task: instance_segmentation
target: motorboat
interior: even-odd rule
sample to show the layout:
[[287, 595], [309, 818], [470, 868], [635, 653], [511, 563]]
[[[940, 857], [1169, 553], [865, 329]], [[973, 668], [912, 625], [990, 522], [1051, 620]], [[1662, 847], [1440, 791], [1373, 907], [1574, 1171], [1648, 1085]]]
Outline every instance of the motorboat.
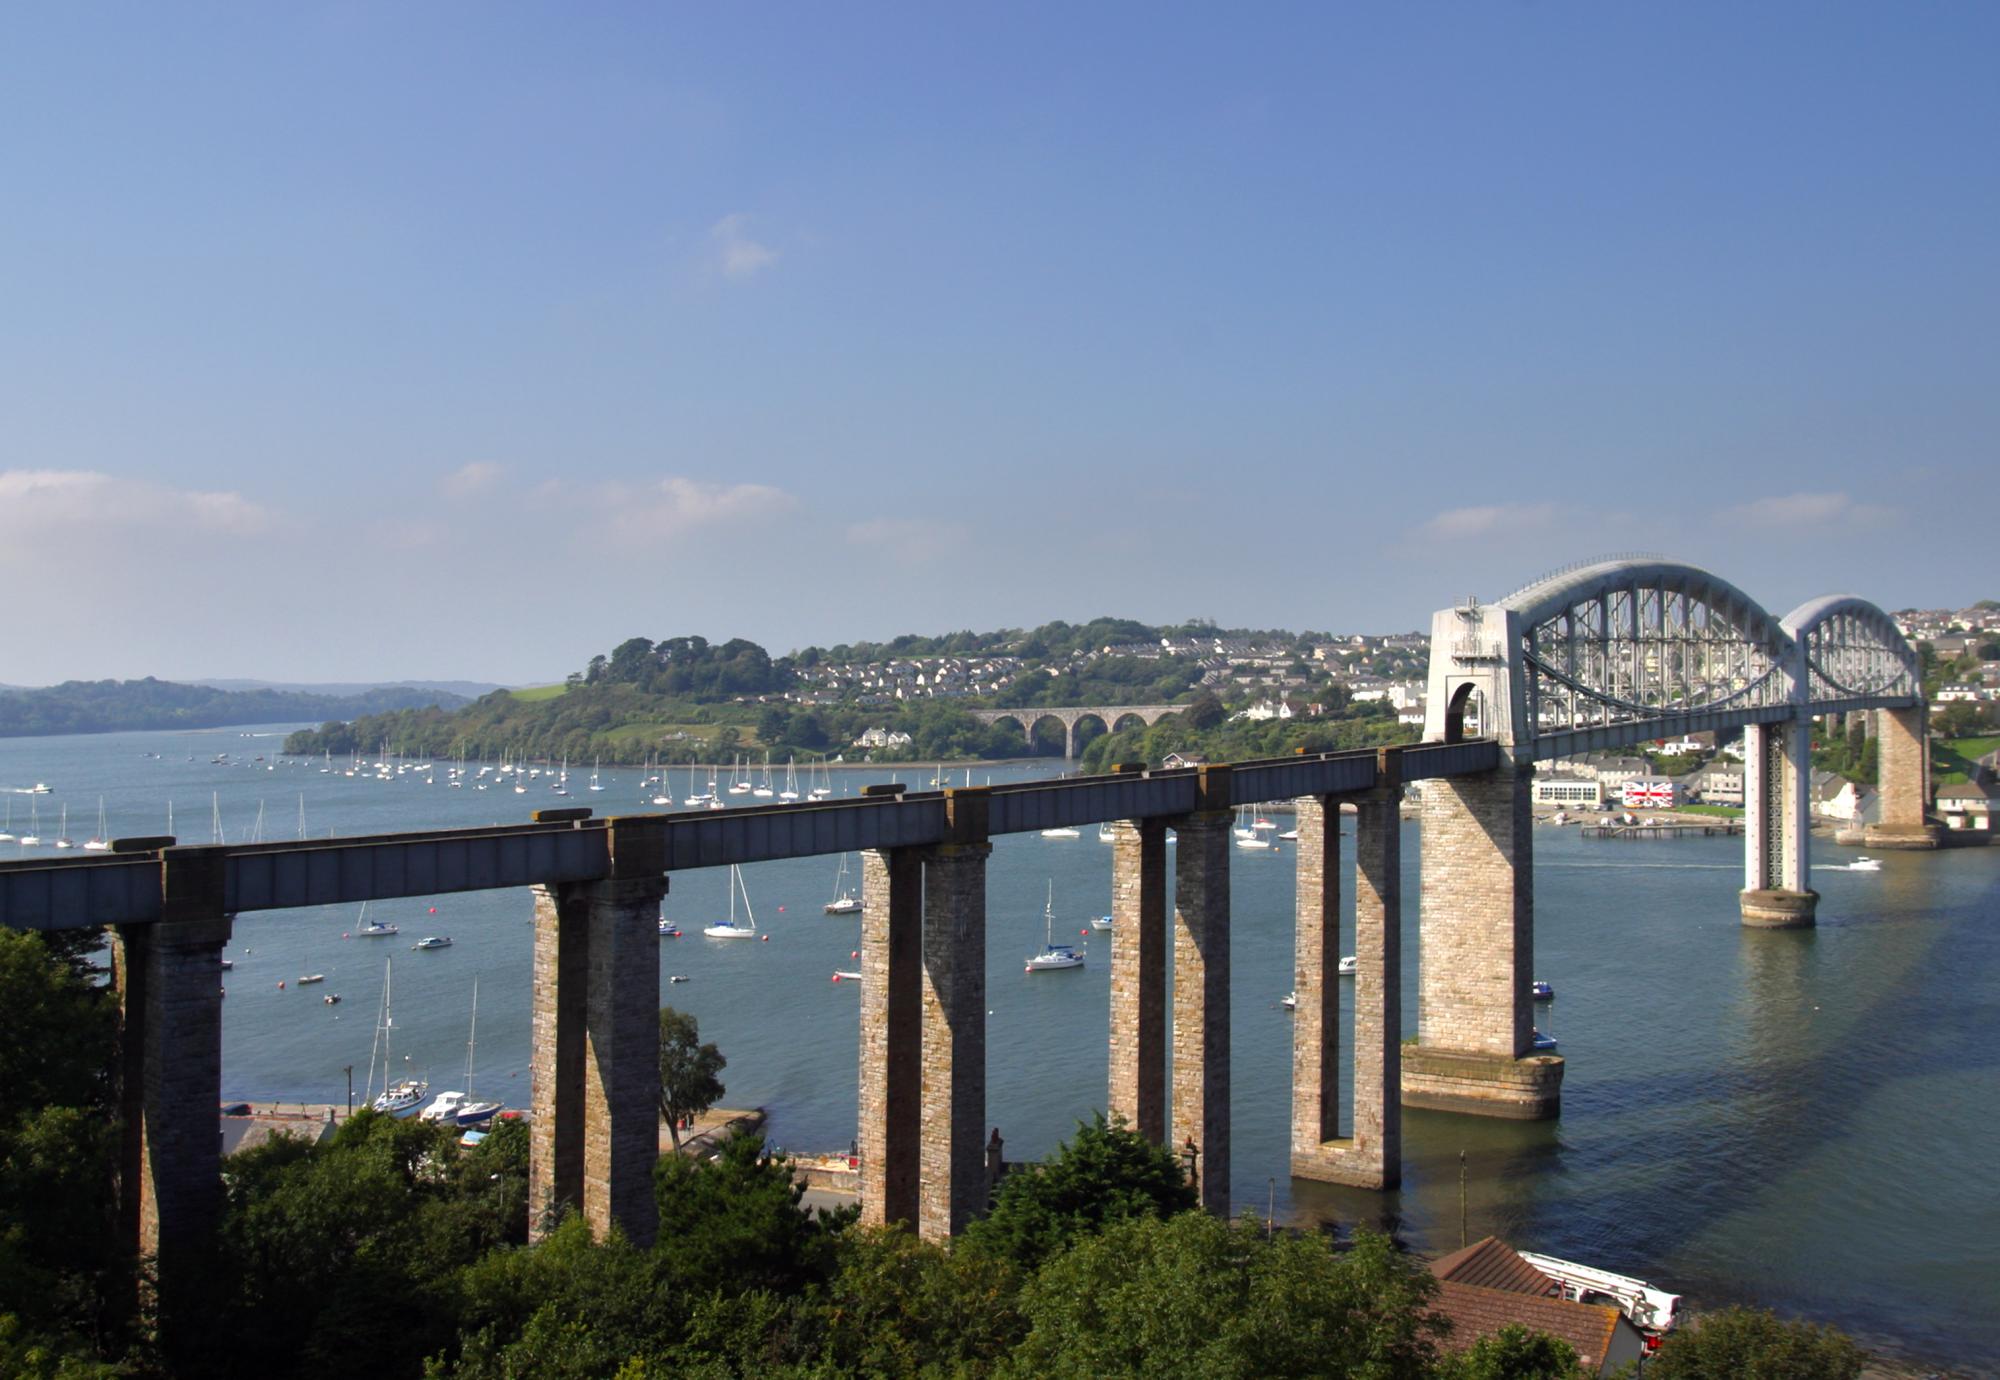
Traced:
[[323, 1004], [330, 1006], [335, 1005], [340, 1003], [342, 999], [339, 993], [331, 993], [323, 997]]
[[421, 950], [431, 950], [447, 948], [453, 944], [449, 936], [428, 936], [421, 939], [413, 948]]
[[675, 938], [682, 937], [682, 930], [675, 924], [661, 917], [658, 923], [658, 933], [660, 937]]
[[1098, 827], [1097, 838], [1100, 843], [1113, 843], [1115, 836], [1111, 824], [1107, 822], [1101, 822]]
[[1080, 831], [1075, 828], [1066, 826], [1046, 829], [1040, 831], [1040, 837], [1047, 839], [1074, 840], [1081, 837]]
[[1061, 969], [1082, 968], [1085, 963], [1085, 955], [1073, 946], [1053, 944], [1053, 909], [1052, 896], [1053, 884], [1051, 878], [1045, 910], [1045, 947], [1042, 953], [1027, 958], [1025, 971], [1030, 972]]
[[1289, 1011], [1295, 1011], [1297, 1004], [1297, 997], [1295, 991], [1286, 994], [1280, 1001], [1280, 1005], [1285, 1009]]
[[373, 1110], [401, 1119], [421, 1113], [428, 1086], [425, 1081], [414, 1079], [407, 1079], [389, 1089], [375, 1099], [371, 1105]]
[[312, 973], [299, 976], [296, 983], [301, 986], [322, 983], [325, 979], [324, 973]]
[[1865, 856], [1857, 856], [1847, 866], [1848, 871], [1879, 871], [1882, 866], [1881, 860]]
[[459, 1108], [466, 1100], [466, 1093], [456, 1090], [449, 1090], [440, 1093], [418, 1113], [418, 1120], [428, 1122], [448, 1121], [455, 1123]]
[[1532, 1051], [1543, 1052], [1552, 1051], [1558, 1048], [1558, 1041], [1554, 1036], [1540, 1031], [1537, 1027], [1531, 1030], [1530, 1047]]
[[1548, 1001], [1554, 999], [1555, 993], [1551, 984], [1541, 980], [1534, 980], [1531, 984], [1531, 998], [1535, 1001]]
[[671, 974], [668, 979], [670, 983], [676, 984], [688, 982], [690, 979], [688, 975], [682, 974]]
[[1107, 931], [1113, 928], [1113, 917], [1109, 914], [1090, 917], [1089, 927], [1094, 930]]
[[863, 980], [863, 975], [860, 971], [850, 970], [835, 970], [831, 978], [836, 983], [843, 981], [858, 982]]
[[1355, 975], [1358, 970], [1358, 955], [1347, 955], [1340, 958], [1337, 965], [1337, 971], [1339, 975], [1348, 976]]
[[226, 958], [220, 959], [220, 967], [222, 971], [229, 971], [233, 969], [233, 960]]

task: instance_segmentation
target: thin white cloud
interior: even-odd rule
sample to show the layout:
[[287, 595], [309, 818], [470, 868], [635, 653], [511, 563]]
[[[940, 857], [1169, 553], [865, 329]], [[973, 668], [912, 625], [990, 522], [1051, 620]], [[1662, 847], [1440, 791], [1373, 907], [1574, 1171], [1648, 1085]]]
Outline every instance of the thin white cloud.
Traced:
[[644, 484], [607, 483], [589, 490], [585, 502], [601, 510], [600, 517], [618, 537], [642, 541], [775, 518], [796, 509], [799, 499], [778, 487], [758, 483], [720, 484], [679, 476], [669, 476]]
[[923, 518], [901, 517], [881, 517], [850, 524], [844, 531], [849, 544], [867, 549], [871, 554], [907, 564], [924, 564], [967, 550], [971, 530], [963, 524]]
[[731, 213], [714, 224], [709, 233], [717, 258], [717, 266], [724, 277], [741, 280], [750, 278], [777, 261], [779, 251], [752, 238], [748, 231], [750, 217], [744, 213]]
[[236, 492], [177, 489], [144, 480], [120, 478], [93, 470], [0, 470], [0, 535], [6, 550], [17, 553], [48, 547], [87, 552], [94, 542], [141, 531], [245, 537], [265, 532], [276, 522], [270, 510]]
[[1421, 525], [1420, 533], [1429, 537], [1460, 540], [1497, 534], [1544, 530], [1554, 522], [1555, 506], [1548, 504], [1498, 504], [1455, 508], [1438, 513]]
[[443, 478], [438, 485], [444, 496], [456, 499], [470, 498], [491, 489], [503, 475], [503, 467], [495, 463], [474, 461], [467, 464]]
[[1761, 498], [1723, 510], [1719, 519], [1730, 525], [1758, 529], [1819, 529], [1876, 526], [1894, 519], [1896, 511], [1884, 506], [1858, 503], [1845, 492], [1801, 492]]

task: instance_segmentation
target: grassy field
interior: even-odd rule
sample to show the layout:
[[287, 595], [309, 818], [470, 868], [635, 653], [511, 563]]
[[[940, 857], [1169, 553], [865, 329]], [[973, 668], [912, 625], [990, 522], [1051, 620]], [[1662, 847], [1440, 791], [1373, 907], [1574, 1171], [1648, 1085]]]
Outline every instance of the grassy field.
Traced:
[[1743, 807], [1720, 805], [1692, 804], [1674, 807], [1676, 813], [1713, 816], [1727, 818], [1739, 818], [1744, 815]]
[[509, 691], [512, 697], [523, 702], [535, 702], [552, 700], [566, 693], [567, 687], [563, 682], [550, 685], [520, 688]]
[[1984, 736], [1933, 741], [1933, 775], [1936, 785], [1962, 783], [1970, 780], [1975, 760], [2000, 748], [2000, 736]]

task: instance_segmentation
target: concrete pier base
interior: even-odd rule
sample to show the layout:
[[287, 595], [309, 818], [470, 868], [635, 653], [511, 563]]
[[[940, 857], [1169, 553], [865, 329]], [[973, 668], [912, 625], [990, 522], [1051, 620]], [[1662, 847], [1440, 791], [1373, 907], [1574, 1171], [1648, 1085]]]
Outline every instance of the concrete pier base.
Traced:
[[1745, 889], [1739, 893], [1742, 922], [1746, 926], [1760, 928], [1803, 928], [1814, 926], [1818, 893], [1810, 890], [1766, 889]]
[[1555, 1055], [1532, 1055], [1520, 1058], [1496, 1054], [1428, 1049], [1418, 1045], [1404, 1045], [1401, 1055], [1402, 1104], [1406, 1107], [1464, 1113], [1514, 1120], [1551, 1119], [1559, 1115], [1564, 1059]]
[[[1226, 1219], [1230, 1210], [1230, 1079], [1229, 1012], [1230, 944], [1229, 873], [1232, 816], [1225, 810], [1198, 812], [1178, 819], [1173, 949], [1171, 1135], [1175, 1148], [1194, 1147], [1197, 1187], [1202, 1207]], [[1226, 789], [1226, 777], [1213, 767], [1203, 770]]]
[[867, 850], [862, 853], [861, 998], [858, 1116], [859, 1183], [863, 1222], [876, 1227], [901, 1222], [914, 1226], [918, 1219], [919, 1135], [922, 1076], [922, 859], [917, 849]]
[[1940, 847], [1941, 829], [1937, 825], [1925, 824], [1912, 826], [1870, 826], [1862, 832], [1862, 846], [1885, 851], [1901, 850], [1924, 851]]

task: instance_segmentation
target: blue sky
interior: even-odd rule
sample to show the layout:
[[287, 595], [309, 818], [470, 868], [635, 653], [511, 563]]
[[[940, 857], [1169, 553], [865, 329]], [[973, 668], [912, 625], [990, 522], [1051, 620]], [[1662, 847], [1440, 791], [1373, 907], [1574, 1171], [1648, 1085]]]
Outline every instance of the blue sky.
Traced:
[[105, 675], [554, 679], [627, 635], [751, 636], [773, 647], [1099, 615], [1369, 631], [1425, 626], [1429, 611], [1599, 551], [1659, 550], [1713, 567], [1778, 611], [1836, 589], [1901, 607], [2000, 594], [1990, 560], [1995, 466], [2000, 8], [1978, 4], [1532, 4], [1258, 6], [13, 6], [0, 35], [0, 578], [10, 590], [0, 682]]

